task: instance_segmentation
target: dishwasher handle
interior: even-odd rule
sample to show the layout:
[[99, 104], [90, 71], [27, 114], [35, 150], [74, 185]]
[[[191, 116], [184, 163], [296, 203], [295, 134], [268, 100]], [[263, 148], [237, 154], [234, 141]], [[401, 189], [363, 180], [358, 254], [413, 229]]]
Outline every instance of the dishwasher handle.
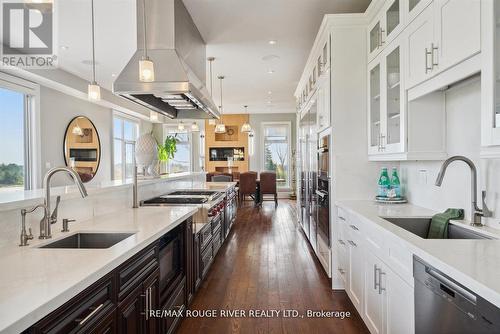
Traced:
[[[476, 305], [477, 301], [476, 295], [472, 293], [465, 289], [435, 270], [431, 268], [427, 267], [426, 272], [432, 277], [440, 283], [442, 290], [448, 293], [447, 289], [457, 293], [462, 296], [470, 302]], [[444, 285], [445, 289], [442, 289]]]

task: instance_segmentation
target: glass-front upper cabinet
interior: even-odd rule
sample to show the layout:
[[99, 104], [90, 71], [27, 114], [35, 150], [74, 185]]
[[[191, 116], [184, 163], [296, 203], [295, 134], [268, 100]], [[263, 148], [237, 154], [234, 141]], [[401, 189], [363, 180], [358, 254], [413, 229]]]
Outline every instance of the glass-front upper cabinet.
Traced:
[[408, 14], [408, 23], [409, 23], [429, 5], [433, 0], [407, 0], [408, 2], [408, 8], [407, 6]]
[[402, 111], [404, 107], [403, 91], [401, 83], [401, 54], [400, 47], [399, 45], [384, 52], [385, 66], [385, 78], [384, 82], [385, 92], [383, 95], [385, 99], [382, 103], [386, 114], [382, 117], [385, 121], [385, 130], [382, 136], [383, 141], [382, 144], [384, 151], [389, 152], [398, 152], [402, 151], [402, 138], [403, 134], [402, 121]]
[[482, 26], [481, 32], [483, 42], [481, 47], [482, 59], [481, 88], [482, 128], [481, 133], [483, 150], [482, 154], [488, 156], [493, 154], [495, 157], [500, 156], [500, 126], [500, 1], [489, 1], [482, 5], [482, 10], [481, 14]]
[[370, 107], [369, 116], [369, 154], [375, 154], [380, 153], [381, 149], [381, 85], [381, 67], [380, 63], [378, 63], [370, 69], [369, 74], [369, 109]]
[[382, 50], [391, 41], [403, 30], [403, 12], [401, 9], [402, 4], [404, 3], [403, 0], [393, 0], [387, 2], [379, 13], [371, 23], [368, 28], [369, 57], [369, 61], [373, 60]]

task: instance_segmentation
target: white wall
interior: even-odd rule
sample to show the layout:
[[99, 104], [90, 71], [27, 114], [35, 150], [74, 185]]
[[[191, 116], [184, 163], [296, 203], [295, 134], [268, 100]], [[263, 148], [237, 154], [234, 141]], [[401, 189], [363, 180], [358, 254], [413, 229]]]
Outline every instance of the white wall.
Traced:
[[[500, 202], [498, 194], [500, 190], [500, 160], [480, 159], [481, 133], [481, 88], [479, 78], [474, 78], [449, 89], [445, 95], [446, 100], [447, 148], [449, 156], [462, 155], [471, 159], [478, 168], [478, 177], [480, 189], [487, 189], [488, 206], [492, 209], [500, 208]], [[471, 183], [469, 167], [462, 162], [455, 162], [449, 166], [441, 187], [436, 187], [434, 183], [443, 161], [429, 162], [419, 162], [401, 162], [401, 175], [406, 188], [406, 193], [411, 203], [421, 206], [441, 211], [449, 207], [464, 208], [466, 212], [466, 218], [471, 219]], [[493, 227], [500, 228], [500, 212], [497, 212], [494, 219], [488, 219], [487, 224]], [[478, 195], [479, 203], [481, 198], [481, 193], [479, 190]]]
[[[77, 116], [86, 116], [93, 122], [99, 134], [101, 145], [101, 161], [96, 175], [89, 184], [93, 184], [111, 180], [112, 170], [112, 128], [113, 110], [63, 93], [53, 89], [41, 86], [40, 91], [40, 110], [41, 120], [40, 125], [41, 139], [41, 164], [42, 176], [50, 167], [60, 166], [65, 164], [64, 159], [63, 146], [66, 127], [73, 118]], [[56, 175], [53, 181], [53, 185], [57, 186], [70, 184], [70, 177], [63, 175]], [[140, 120], [141, 133], [152, 131], [152, 124], [146, 121]]]

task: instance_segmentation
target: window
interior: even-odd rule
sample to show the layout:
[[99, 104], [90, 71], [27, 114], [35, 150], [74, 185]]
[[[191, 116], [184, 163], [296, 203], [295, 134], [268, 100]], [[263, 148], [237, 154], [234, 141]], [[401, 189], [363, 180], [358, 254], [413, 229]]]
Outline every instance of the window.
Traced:
[[0, 123], [0, 152], [0, 191], [19, 190], [31, 189], [34, 181], [34, 176], [32, 172], [32, 158], [31, 150], [33, 134], [31, 124], [33, 120], [33, 102], [35, 97], [38, 93], [38, 88], [34, 85], [23, 81], [17, 78], [0, 74], [0, 118], [2, 121]]
[[191, 154], [190, 133], [186, 131], [179, 131], [177, 125], [166, 125], [164, 129], [164, 140], [168, 136], [174, 136], [177, 140], [177, 144], [176, 146], [177, 150], [175, 154], [174, 153], [174, 158], [168, 161], [167, 168], [168, 172], [170, 173], [191, 172]]
[[137, 121], [115, 114], [113, 120], [113, 179], [118, 180], [123, 180], [133, 177], [135, 143], [139, 132], [139, 126]]
[[263, 170], [268, 171], [276, 171], [277, 183], [278, 188], [289, 188], [290, 184], [290, 155], [291, 145], [290, 141], [291, 133], [291, 122], [274, 122], [272, 123], [263, 123], [262, 127], [264, 152], [263, 153]]

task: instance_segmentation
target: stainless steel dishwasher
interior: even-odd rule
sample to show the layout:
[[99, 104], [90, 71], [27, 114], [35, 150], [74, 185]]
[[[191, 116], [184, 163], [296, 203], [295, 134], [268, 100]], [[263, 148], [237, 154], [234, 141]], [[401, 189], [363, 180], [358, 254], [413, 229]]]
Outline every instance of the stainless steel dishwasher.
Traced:
[[415, 303], [415, 333], [420, 334], [439, 334], [443, 333], [462, 334], [474, 334], [500, 333], [500, 309], [428, 264], [414, 255]]

